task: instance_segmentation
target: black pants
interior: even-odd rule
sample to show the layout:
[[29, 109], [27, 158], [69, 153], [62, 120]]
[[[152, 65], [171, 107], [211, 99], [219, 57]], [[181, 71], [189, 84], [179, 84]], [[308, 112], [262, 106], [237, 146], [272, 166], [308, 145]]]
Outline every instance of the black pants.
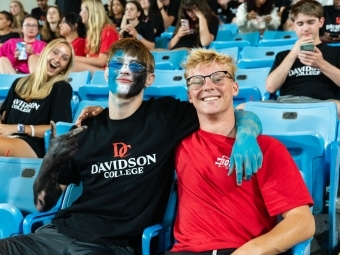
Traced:
[[38, 229], [34, 234], [20, 235], [4, 239], [0, 239], [0, 255], [99, 255], [136, 255], [135, 249], [128, 246], [119, 247], [121, 246], [107, 246], [88, 243], [79, 241], [57, 232], [56, 227], [52, 224], [47, 224]]

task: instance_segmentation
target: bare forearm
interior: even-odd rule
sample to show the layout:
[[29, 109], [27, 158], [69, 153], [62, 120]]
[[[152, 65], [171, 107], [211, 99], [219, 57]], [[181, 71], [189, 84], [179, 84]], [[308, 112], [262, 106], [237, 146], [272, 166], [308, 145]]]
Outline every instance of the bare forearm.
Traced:
[[53, 158], [48, 155], [48, 152], [43, 160], [39, 173], [35, 181], [33, 186], [34, 198], [34, 202], [36, 207], [38, 211], [47, 211], [51, 209], [55, 205], [61, 194], [62, 190], [59, 184], [57, 184], [57, 177], [59, 169], [59, 165], [54, 164]]
[[208, 27], [207, 22], [205, 18], [201, 18], [199, 21], [199, 25], [200, 41], [202, 46], [208, 46], [211, 42], [213, 40], [213, 36], [211, 35]]
[[144, 38], [143, 37], [140, 41], [150, 50], [156, 49], [155, 48], [155, 43], [147, 40]]
[[168, 49], [171, 49], [179, 42], [180, 38], [177, 34], [170, 40], [168, 47]]
[[273, 71], [268, 75], [266, 82], [266, 90], [270, 92], [270, 93], [274, 93], [281, 88], [286, 79], [291, 67], [293, 64], [296, 58], [289, 53], [279, 66]]

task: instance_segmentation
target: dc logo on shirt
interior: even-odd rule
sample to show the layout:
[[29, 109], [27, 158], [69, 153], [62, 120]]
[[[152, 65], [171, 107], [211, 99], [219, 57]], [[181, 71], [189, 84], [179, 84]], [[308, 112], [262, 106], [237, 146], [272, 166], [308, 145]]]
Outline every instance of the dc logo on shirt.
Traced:
[[114, 157], [115, 157], [123, 158], [128, 156], [131, 154], [126, 154], [128, 151], [128, 149], [131, 149], [131, 145], [128, 145], [124, 143], [120, 142], [118, 143], [113, 143], [113, 147]]

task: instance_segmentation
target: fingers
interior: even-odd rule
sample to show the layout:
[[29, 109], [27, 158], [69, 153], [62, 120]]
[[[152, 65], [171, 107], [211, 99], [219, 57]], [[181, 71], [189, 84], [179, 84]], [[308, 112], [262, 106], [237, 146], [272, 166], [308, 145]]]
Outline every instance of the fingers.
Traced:
[[229, 170], [227, 175], [230, 176], [234, 171], [235, 163], [233, 159], [234, 158], [230, 158]]
[[51, 129], [51, 138], [55, 138], [57, 136], [56, 133], [56, 123], [55, 125], [54, 121], [50, 121]]
[[241, 186], [240, 185], [242, 184], [243, 172], [242, 158], [240, 156], [236, 156], [235, 159], [236, 169], [235, 167], [236, 171], [236, 179], [237, 185]]

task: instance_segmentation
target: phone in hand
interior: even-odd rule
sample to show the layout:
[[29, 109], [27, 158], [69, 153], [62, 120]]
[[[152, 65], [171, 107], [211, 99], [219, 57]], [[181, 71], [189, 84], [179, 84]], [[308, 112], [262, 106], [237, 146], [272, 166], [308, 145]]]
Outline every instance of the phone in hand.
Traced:
[[182, 27], [186, 27], [189, 28], [189, 23], [188, 19], [181, 19], [181, 25]]
[[308, 43], [300, 45], [300, 51], [309, 51], [313, 52], [314, 50], [314, 44], [312, 43]]
[[339, 37], [339, 33], [330, 33], [329, 36], [333, 38], [338, 38]]

